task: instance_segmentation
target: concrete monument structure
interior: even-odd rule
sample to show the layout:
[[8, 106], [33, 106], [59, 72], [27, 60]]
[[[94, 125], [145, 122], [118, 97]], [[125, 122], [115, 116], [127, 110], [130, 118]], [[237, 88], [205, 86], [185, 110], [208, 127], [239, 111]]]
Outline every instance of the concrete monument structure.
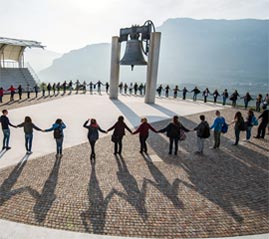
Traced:
[[[161, 38], [161, 32], [155, 32], [154, 24], [150, 21], [146, 21], [143, 26], [139, 26], [135, 25], [130, 28], [126, 28], [120, 29], [120, 37], [112, 37], [111, 60], [110, 85], [110, 99], [117, 99], [118, 97], [119, 74], [120, 70], [120, 65], [130, 65], [132, 70], [135, 65], [147, 65], [147, 75], [146, 86], [145, 103], [154, 104], [158, 72], [159, 55]], [[121, 61], [120, 56], [121, 42], [126, 41], [126, 51]], [[146, 62], [144, 58], [144, 54], [148, 56], [148, 62]]]

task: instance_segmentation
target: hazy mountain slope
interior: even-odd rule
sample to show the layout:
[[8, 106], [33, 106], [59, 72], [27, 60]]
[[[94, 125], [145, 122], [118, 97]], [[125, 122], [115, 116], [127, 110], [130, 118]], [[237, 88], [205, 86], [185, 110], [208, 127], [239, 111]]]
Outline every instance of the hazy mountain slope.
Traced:
[[49, 67], [52, 65], [54, 59], [59, 58], [63, 55], [63, 54], [50, 51], [45, 49], [33, 48], [30, 49], [28, 48], [27, 47], [24, 53], [25, 62], [30, 64], [33, 69], [37, 72]]
[[[158, 82], [161, 83], [184, 83], [225, 85], [229, 82], [268, 82], [268, 20], [255, 20], [251, 19], [239, 20], [202, 20], [186, 19], [169, 19], [161, 26], [156, 29], [162, 33]], [[40, 79], [46, 81], [54, 81], [73, 80], [77, 79], [89, 81], [109, 81], [110, 63], [110, 55], [111, 47], [109, 43], [91, 45], [67, 53], [53, 62], [52, 66], [40, 72]], [[129, 82], [132, 81], [145, 82], [146, 78], [146, 67], [135, 67], [133, 72], [127, 67], [121, 67], [120, 71], [120, 80]], [[123, 52], [125, 47], [121, 46]]]

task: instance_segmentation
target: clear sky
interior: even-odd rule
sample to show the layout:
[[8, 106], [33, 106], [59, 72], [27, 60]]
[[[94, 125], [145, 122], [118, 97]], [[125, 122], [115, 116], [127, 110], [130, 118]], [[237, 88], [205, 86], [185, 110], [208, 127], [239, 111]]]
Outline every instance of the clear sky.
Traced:
[[170, 18], [175, 18], [188, 17], [198, 19], [242, 19], [246, 18], [269, 19], [269, 0], [161, 0], [163, 1], [155, 0], [87, 0], [0, 0], [0, 36], [4, 37], [17, 38], [40, 41], [47, 49], [61, 53], [67, 52], [73, 49], [80, 48], [93, 43], [111, 42], [111, 37], [118, 35], [120, 28], [129, 27], [134, 24], [142, 25], [147, 20], [152, 20], [156, 27], [161, 25], [164, 21]]

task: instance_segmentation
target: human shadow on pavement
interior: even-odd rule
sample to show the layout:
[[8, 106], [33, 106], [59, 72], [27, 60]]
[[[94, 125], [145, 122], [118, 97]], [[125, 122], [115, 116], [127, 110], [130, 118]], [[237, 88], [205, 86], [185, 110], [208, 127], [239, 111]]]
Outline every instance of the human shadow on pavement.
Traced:
[[3, 104], [2, 105], [2, 106], [7, 105], [11, 105], [15, 103], [19, 102], [19, 100], [12, 100], [14, 101], [9, 101]]
[[113, 188], [105, 198], [101, 189], [99, 183], [96, 173], [95, 164], [96, 163], [92, 162], [92, 166], [91, 173], [88, 190], [89, 205], [89, 209], [88, 210], [81, 213], [80, 216], [84, 226], [86, 232], [90, 233], [91, 231], [95, 234], [103, 234], [106, 221], [106, 214], [108, 205], [113, 196], [114, 192]]
[[27, 101], [29, 99], [27, 98], [21, 100], [20, 99], [18, 103], [20, 104]]
[[[188, 186], [212, 202], [220, 207], [238, 223], [243, 223], [244, 217], [239, 211], [246, 207], [263, 215], [268, 218], [269, 200], [269, 193], [268, 186], [269, 176], [268, 171], [269, 169], [268, 158], [262, 154], [242, 145], [232, 146], [230, 138], [221, 137], [221, 142], [220, 149], [214, 150], [205, 149], [203, 156], [193, 154], [196, 149], [196, 134], [189, 133], [186, 140], [180, 144], [180, 148], [184, 148], [185, 154], [179, 151], [178, 156], [167, 155], [168, 141], [158, 133], [148, 139], [149, 144], [155, 152], [165, 163], [174, 165], [183, 168], [187, 174], [188, 178], [191, 183], [185, 182], [185, 186]], [[185, 127], [192, 128], [197, 124], [185, 118], [183, 121]], [[166, 125], [169, 121], [165, 121], [161, 124]], [[211, 141], [214, 136], [211, 136]]]
[[147, 210], [145, 205], [146, 189], [146, 181], [144, 180], [143, 182], [142, 189], [140, 190], [137, 182], [134, 176], [130, 173], [126, 164], [126, 163], [122, 157], [117, 157], [119, 156], [115, 155], [116, 163], [117, 161], [118, 169], [117, 176], [119, 181], [122, 185], [126, 193], [120, 192], [119, 191], [115, 189], [115, 194], [116, 194], [120, 197], [126, 201], [132, 206], [134, 207], [141, 217], [144, 222], [146, 221], [148, 217]]
[[30, 189], [29, 188], [30, 193], [36, 200], [36, 202], [33, 209], [35, 216], [35, 220], [39, 223], [43, 223], [53, 203], [57, 197], [55, 194], [55, 192], [58, 180], [58, 176], [61, 162], [61, 158], [57, 156], [52, 170], [44, 185], [41, 194], [34, 190]]
[[43, 96], [38, 97], [37, 100], [38, 101], [42, 99], [45, 99], [47, 97], [45, 96], [41, 95]]
[[26, 154], [15, 167], [9, 175], [7, 179], [6, 178], [0, 187], [0, 206], [1, 206], [7, 201], [14, 196], [27, 190], [27, 187], [24, 187], [12, 190], [12, 189], [16, 183], [18, 178], [19, 178], [26, 164], [29, 157], [30, 156]]
[[6, 152], [7, 152], [6, 149], [2, 149], [0, 152], [0, 157], [1, 159]]
[[175, 208], [180, 209], [184, 209], [184, 205], [183, 202], [179, 199], [178, 194], [178, 190], [180, 181], [177, 177], [171, 185], [170, 183], [165, 176], [159, 169], [152, 161], [151, 157], [148, 155], [144, 155], [143, 153], [143, 157], [147, 165], [150, 172], [154, 179], [154, 181], [147, 179], [146, 179], [148, 183], [149, 183], [155, 187], [172, 202]]

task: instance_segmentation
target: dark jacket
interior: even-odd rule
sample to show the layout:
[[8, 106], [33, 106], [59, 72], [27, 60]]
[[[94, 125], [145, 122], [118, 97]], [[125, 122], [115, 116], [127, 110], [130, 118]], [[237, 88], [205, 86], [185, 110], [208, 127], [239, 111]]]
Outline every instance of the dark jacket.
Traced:
[[204, 136], [205, 129], [208, 127], [209, 128], [208, 122], [206, 121], [202, 121], [198, 126], [193, 129], [197, 132], [197, 137], [199, 137], [203, 138]]
[[260, 116], [259, 115], [258, 119], [262, 119], [262, 123], [267, 124], [265, 123], [269, 123], [269, 110], [267, 109], [265, 110], [264, 110]]
[[107, 132], [103, 130], [98, 126], [100, 125], [95, 124], [97, 125], [87, 125], [89, 121], [88, 119], [84, 124], [83, 127], [87, 128], [88, 130], [88, 139], [91, 141], [95, 141], [99, 139], [99, 135], [98, 131], [103, 132], [101, 133], [105, 133]]
[[188, 132], [190, 131], [181, 124], [180, 123], [177, 125], [173, 123], [171, 123], [164, 128], [158, 131], [159, 132], [163, 133], [165, 132], [167, 133], [167, 137], [172, 138], [179, 138], [180, 134], [180, 129], [182, 129], [186, 132]]
[[125, 134], [125, 129], [127, 129], [131, 134], [132, 132], [127, 125], [123, 122], [116, 122], [112, 127], [107, 130], [108, 131], [115, 129], [114, 130], [113, 135], [120, 137], [123, 137]]
[[0, 117], [1, 126], [2, 124], [2, 129], [9, 129], [9, 125], [13, 127], [17, 127], [10, 123], [10, 122], [7, 116], [3, 115]]
[[29, 134], [33, 133], [33, 129], [40, 131], [41, 131], [41, 129], [33, 124], [34, 123], [26, 123], [24, 122], [16, 126], [19, 127], [24, 127], [24, 130], [25, 134]]

